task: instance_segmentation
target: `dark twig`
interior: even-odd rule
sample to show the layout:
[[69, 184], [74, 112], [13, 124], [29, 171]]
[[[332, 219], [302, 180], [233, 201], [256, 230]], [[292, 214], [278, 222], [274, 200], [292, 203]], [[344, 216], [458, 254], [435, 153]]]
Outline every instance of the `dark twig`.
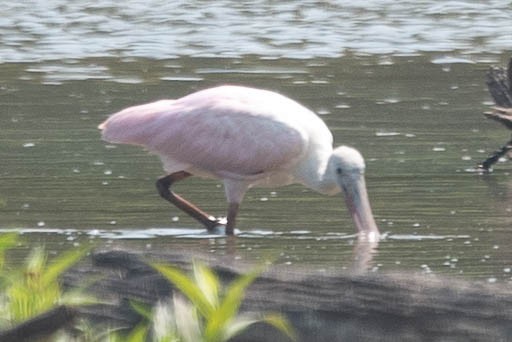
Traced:
[[[497, 106], [493, 108], [494, 112], [487, 112], [483, 114], [488, 118], [494, 120], [502, 124], [509, 129], [512, 129], [512, 57], [508, 64], [507, 70], [499, 67], [493, 67], [487, 72], [486, 81], [489, 91], [493, 99]], [[478, 166], [479, 170], [489, 171], [493, 165], [502, 157], [512, 150], [512, 139], [511, 139], [493, 154], [480, 164]]]
[[503, 146], [479, 165], [478, 164], [478, 169], [482, 170], [489, 171], [492, 165], [496, 163], [502, 157], [512, 150], [512, 139], [511, 139]]
[[488, 87], [490, 93], [497, 106], [508, 108], [512, 107], [512, 99], [511, 88], [510, 86], [512, 82], [510, 78], [512, 75], [512, 70], [510, 70], [512, 63], [512, 57], [507, 70], [501, 67], [494, 67], [490, 68], [486, 75], [486, 83]]

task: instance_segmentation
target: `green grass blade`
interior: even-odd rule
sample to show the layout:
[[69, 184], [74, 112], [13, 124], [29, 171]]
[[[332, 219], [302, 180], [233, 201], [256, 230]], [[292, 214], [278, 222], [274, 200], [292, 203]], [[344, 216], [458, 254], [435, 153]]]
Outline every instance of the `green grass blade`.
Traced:
[[161, 273], [168, 280], [180, 291], [185, 295], [198, 310], [201, 315], [206, 319], [209, 319], [214, 309], [197, 284], [184, 273], [178, 269], [174, 267], [162, 264], [151, 264], [151, 266]]
[[230, 323], [225, 329], [222, 336], [224, 341], [228, 341], [232, 338], [238, 335], [244, 331], [250, 326], [258, 322], [260, 320], [254, 315], [245, 315], [243, 316], [239, 316], [233, 319]]
[[18, 241], [18, 233], [7, 233], [5, 234], [0, 234], [0, 293], [4, 292], [10, 281], [9, 280], [13, 277], [8, 272], [4, 270], [5, 256], [5, 252], [16, 245]]
[[97, 341], [110, 342], [122, 342], [122, 339], [119, 333], [115, 332], [109, 332], [107, 336], [103, 339], [98, 338]]
[[207, 322], [205, 330], [205, 341], [221, 341], [228, 325], [232, 319], [234, 319], [244, 298], [246, 288], [261, 274], [262, 270], [257, 270], [241, 276], [233, 281], [228, 288], [223, 299], [218, 308]]
[[46, 269], [42, 275], [42, 284], [48, 284], [52, 282], [57, 281], [57, 278], [62, 275], [65, 271], [76, 263], [81, 259], [88, 253], [90, 249], [89, 247], [87, 247], [74, 250], [64, 252], [53, 260], [50, 265], [48, 265]]
[[17, 243], [18, 239], [18, 233], [3, 233], [5, 234], [0, 234], [0, 251], [2, 251], [12, 247]]
[[204, 340], [201, 335], [202, 321], [198, 316], [197, 311], [193, 305], [191, 305], [189, 301], [185, 301], [181, 296], [177, 296], [175, 295], [173, 299], [174, 316], [177, 332], [183, 342], [196, 342]]
[[130, 305], [134, 310], [137, 313], [144, 318], [148, 320], [152, 320], [153, 319], [152, 308], [150, 307], [146, 304], [132, 299], [131, 301], [130, 299]]
[[288, 337], [292, 341], [296, 341], [297, 337], [295, 331], [287, 319], [281, 315], [276, 313], [272, 313], [264, 315], [253, 313], [240, 315], [233, 319], [228, 326], [227, 326], [223, 336], [223, 341], [227, 341], [243, 332], [250, 326], [256, 323], [265, 323], [274, 327]]
[[47, 255], [43, 247], [36, 247], [31, 250], [29, 255], [26, 260], [26, 276], [39, 279], [44, 270], [46, 263], [47, 259]]
[[5, 234], [1, 234], [0, 237], [0, 271], [3, 267], [5, 255], [5, 251], [15, 246], [18, 240], [18, 234], [16, 233], [9, 233]]
[[196, 283], [199, 287], [206, 298], [209, 302], [212, 307], [216, 308], [219, 304], [219, 294], [220, 282], [218, 278], [214, 272], [208, 267], [196, 261], [193, 266], [194, 271], [194, 275]]
[[148, 333], [148, 328], [145, 324], [141, 324], [137, 326], [130, 332], [130, 334], [122, 341], [129, 342], [146, 342], [146, 340]]
[[[151, 325], [152, 323], [153, 342], [179, 342], [176, 324], [176, 320], [174, 306], [171, 304], [171, 300], [157, 302], [154, 308], [153, 308]], [[191, 305], [189, 301], [189, 305]]]
[[75, 293], [71, 293], [64, 295], [61, 290], [58, 277], [60, 275], [86, 253], [88, 249], [76, 250], [70, 253], [66, 253], [56, 258], [48, 267], [47, 262], [47, 254], [43, 248], [40, 247], [32, 249], [30, 255], [26, 258], [25, 267], [10, 273], [9, 285], [5, 292], [7, 296], [7, 301], [5, 305], [10, 317], [13, 322], [19, 322], [50, 309], [59, 303], [64, 303], [92, 302], [91, 298], [80, 297]]
[[60, 304], [72, 306], [91, 305], [100, 304], [105, 302], [101, 301], [92, 295], [86, 293], [80, 289], [73, 289], [68, 291], [67, 291], [61, 295], [59, 302]]
[[286, 318], [279, 314], [275, 313], [266, 314], [266, 315], [260, 320], [274, 327], [289, 337], [291, 341], [297, 341], [297, 336], [295, 331], [290, 323]]

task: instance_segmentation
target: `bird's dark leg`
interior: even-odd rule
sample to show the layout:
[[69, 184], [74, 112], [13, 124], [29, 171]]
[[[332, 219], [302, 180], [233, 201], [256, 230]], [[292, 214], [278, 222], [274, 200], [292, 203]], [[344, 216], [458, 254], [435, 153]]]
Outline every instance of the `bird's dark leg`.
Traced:
[[226, 235], [233, 235], [234, 233], [234, 229], [236, 222], [236, 217], [238, 213], [239, 207], [239, 203], [229, 203], [228, 211], [226, 228], [225, 229]]
[[163, 177], [157, 180], [156, 185], [159, 195], [201, 223], [211, 232], [220, 222], [206, 213], [190, 202], [170, 190], [170, 188], [174, 182], [179, 181], [192, 176], [191, 174], [185, 171], [179, 171]]

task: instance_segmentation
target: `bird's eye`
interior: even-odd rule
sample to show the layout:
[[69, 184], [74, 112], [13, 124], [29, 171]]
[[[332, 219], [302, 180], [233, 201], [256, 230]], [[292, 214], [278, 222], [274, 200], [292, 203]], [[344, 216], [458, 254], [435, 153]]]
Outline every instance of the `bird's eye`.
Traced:
[[339, 167], [336, 169], [336, 173], [339, 175], [341, 175], [343, 172], [341, 167]]

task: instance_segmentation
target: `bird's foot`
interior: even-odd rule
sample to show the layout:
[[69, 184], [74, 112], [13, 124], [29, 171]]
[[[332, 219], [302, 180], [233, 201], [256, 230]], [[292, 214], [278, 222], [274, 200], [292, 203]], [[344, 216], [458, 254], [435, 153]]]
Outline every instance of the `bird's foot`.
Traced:
[[210, 216], [208, 221], [205, 225], [209, 233], [217, 233], [225, 230], [225, 225], [226, 227], [227, 222], [226, 218], [216, 218], [212, 216]]
[[238, 230], [233, 228], [229, 228], [227, 223], [227, 218], [224, 217], [216, 218], [210, 216], [210, 220], [208, 224], [206, 226], [208, 233], [214, 234], [217, 235], [227, 235], [229, 236], [238, 234], [239, 232]]

